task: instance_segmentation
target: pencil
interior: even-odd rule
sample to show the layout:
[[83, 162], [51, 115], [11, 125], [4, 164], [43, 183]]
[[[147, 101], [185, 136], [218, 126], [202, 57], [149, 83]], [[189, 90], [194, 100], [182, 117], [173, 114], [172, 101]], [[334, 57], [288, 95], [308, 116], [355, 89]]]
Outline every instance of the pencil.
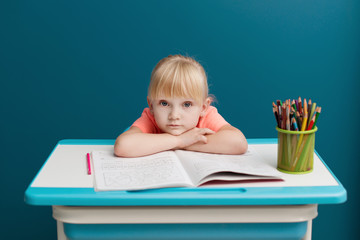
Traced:
[[315, 114], [309, 123], [307, 130], [311, 130], [313, 127], [315, 120], [316, 117]]
[[300, 126], [302, 125], [301, 116], [300, 118], [300, 113], [298, 112], [296, 112], [296, 115], [297, 125]]
[[274, 114], [277, 124], [277, 125], [280, 129], [279, 120], [277, 109], [276, 107], [273, 107], [273, 110]]
[[281, 127], [282, 129], [286, 129], [286, 111], [285, 104], [282, 105], [282, 111], [281, 109], [282, 113], [282, 118]]
[[298, 104], [299, 104], [298, 108], [300, 115], [302, 112], [302, 103], [301, 98], [299, 95]]
[[290, 113], [290, 105], [286, 105], [286, 119], [287, 119], [291, 120], [289, 119]]
[[297, 108], [295, 100], [293, 100], [292, 102], [292, 106], [294, 109], [296, 113], [297, 109]]
[[[307, 122], [307, 118], [308, 118], [306, 111], [305, 113], [305, 108], [304, 111], [304, 117], [302, 121], [301, 131], [305, 131]], [[304, 134], [300, 134], [296, 150], [296, 153], [300, 152], [299, 151], [300, 146], [304, 136]], [[304, 109], [306, 105], [304, 104]], [[305, 103], [306, 100], [304, 100], [304, 103]]]
[[279, 119], [280, 121], [281, 119], [282, 114], [281, 111], [281, 103], [280, 102], [282, 101], [278, 100], [277, 99], [276, 103], [278, 111]]
[[88, 175], [91, 175], [91, 168], [90, 155], [91, 154], [87, 153], [87, 161]]
[[302, 121], [301, 131], [305, 131], [308, 117], [308, 115], [306, 111], [304, 114], [304, 117]]
[[295, 119], [295, 117], [293, 117], [292, 120], [293, 127], [295, 131], [298, 131], [299, 130], [298, 127], [297, 123]]
[[316, 115], [314, 123], [313, 128], [315, 128], [318, 118], [321, 112], [321, 107], [317, 107], [316, 112], [316, 114], [314, 116]]
[[289, 130], [290, 132], [290, 120], [291, 119], [287, 118], [286, 123], [286, 130]]
[[311, 113], [309, 117], [313, 118], [311, 117], [314, 115], [316, 107], [316, 103], [313, 103], [311, 107]]

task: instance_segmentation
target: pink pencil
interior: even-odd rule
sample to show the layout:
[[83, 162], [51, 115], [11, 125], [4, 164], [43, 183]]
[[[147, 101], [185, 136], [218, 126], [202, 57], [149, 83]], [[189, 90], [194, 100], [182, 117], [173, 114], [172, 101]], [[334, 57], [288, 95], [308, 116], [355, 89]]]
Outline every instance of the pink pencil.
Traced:
[[90, 155], [91, 154], [87, 153], [87, 163], [88, 171], [88, 175], [91, 175], [91, 168]]

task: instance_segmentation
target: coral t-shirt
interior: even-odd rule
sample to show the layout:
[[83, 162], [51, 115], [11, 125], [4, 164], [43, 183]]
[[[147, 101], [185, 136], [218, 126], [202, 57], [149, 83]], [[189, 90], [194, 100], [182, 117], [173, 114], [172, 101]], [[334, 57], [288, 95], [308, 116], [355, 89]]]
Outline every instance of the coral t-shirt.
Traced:
[[[196, 127], [201, 128], [208, 128], [216, 132], [222, 127], [228, 123], [218, 112], [216, 108], [212, 106], [209, 106], [204, 116], [200, 117], [198, 123]], [[139, 118], [131, 125], [137, 127], [144, 133], [163, 133], [163, 132], [157, 125], [154, 117], [151, 113], [149, 108], [145, 108], [140, 118]]]

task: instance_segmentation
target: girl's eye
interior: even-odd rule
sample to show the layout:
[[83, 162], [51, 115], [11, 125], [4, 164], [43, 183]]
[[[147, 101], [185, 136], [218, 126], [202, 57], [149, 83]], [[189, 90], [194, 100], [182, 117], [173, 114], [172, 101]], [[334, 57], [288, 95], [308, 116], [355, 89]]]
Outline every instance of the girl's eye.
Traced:
[[186, 102], [182, 105], [184, 105], [184, 107], [188, 108], [192, 106], [192, 103], [190, 102]]
[[160, 101], [160, 105], [163, 106], [168, 106], [168, 103], [165, 101]]

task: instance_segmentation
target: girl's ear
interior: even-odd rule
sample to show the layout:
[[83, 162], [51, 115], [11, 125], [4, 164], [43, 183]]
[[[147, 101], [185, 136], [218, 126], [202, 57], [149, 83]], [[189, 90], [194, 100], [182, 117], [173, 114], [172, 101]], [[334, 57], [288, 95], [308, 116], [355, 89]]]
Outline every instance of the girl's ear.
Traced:
[[147, 99], [147, 100], [150, 111], [153, 116], [153, 107], [152, 102], [149, 98], [148, 96]]
[[202, 118], [205, 114], [207, 110], [211, 103], [211, 99], [209, 96], [204, 102], [202, 106], [202, 110], [200, 114], [200, 115]]

